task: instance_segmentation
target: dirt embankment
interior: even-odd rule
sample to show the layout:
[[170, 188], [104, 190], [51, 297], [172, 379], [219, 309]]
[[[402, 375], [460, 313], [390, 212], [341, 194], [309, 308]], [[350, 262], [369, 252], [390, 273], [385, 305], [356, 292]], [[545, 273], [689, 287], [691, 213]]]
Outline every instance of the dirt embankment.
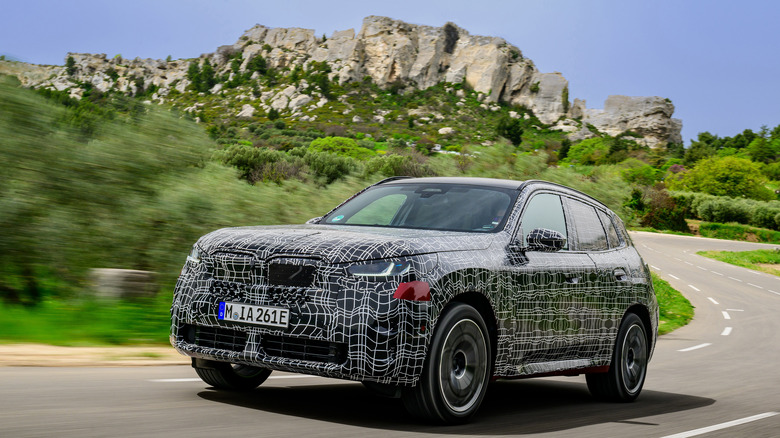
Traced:
[[67, 347], [36, 344], [1, 344], [0, 349], [0, 366], [105, 366], [186, 365], [190, 363], [190, 359], [178, 353], [171, 346], [130, 346], [108, 347]]

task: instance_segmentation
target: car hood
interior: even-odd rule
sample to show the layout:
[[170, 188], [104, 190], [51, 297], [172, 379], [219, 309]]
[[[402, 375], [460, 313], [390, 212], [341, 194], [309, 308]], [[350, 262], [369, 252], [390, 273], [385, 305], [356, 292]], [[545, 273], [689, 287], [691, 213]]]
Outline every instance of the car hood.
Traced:
[[204, 236], [198, 242], [198, 246], [207, 253], [211, 254], [222, 251], [250, 252], [265, 260], [277, 256], [303, 256], [319, 258], [331, 263], [343, 263], [367, 260], [407, 256], [434, 252], [480, 250], [488, 248], [496, 238], [496, 234], [484, 234], [446, 231], [346, 226], [316, 225], [306, 225], [240, 227], [220, 229]]

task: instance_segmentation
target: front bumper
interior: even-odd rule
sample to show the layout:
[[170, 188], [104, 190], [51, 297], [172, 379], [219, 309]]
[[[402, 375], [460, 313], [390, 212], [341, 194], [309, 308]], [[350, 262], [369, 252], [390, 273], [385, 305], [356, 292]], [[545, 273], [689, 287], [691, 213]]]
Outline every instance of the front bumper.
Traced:
[[[173, 303], [171, 343], [180, 353], [192, 357], [337, 378], [403, 385], [414, 385], [422, 372], [427, 342], [428, 303], [395, 299], [393, 294], [397, 285], [393, 282], [371, 282], [335, 275], [326, 287], [297, 287], [257, 285], [213, 279], [204, 269], [185, 269], [176, 286]], [[220, 301], [288, 308], [290, 312], [290, 325], [285, 329], [228, 322], [217, 319]]]

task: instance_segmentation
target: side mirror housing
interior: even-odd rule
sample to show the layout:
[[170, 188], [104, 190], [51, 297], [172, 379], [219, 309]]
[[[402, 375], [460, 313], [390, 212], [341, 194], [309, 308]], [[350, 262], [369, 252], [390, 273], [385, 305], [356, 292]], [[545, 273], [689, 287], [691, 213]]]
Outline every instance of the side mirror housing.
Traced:
[[312, 218], [306, 221], [305, 224], [318, 224], [321, 222], [322, 218], [323, 217], [314, 217], [316, 218]]
[[527, 237], [527, 250], [547, 252], [556, 252], [562, 249], [566, 244], [566, 238], [560, 232], [553, 230], [541, 228], [537, 228], [530, 232]]

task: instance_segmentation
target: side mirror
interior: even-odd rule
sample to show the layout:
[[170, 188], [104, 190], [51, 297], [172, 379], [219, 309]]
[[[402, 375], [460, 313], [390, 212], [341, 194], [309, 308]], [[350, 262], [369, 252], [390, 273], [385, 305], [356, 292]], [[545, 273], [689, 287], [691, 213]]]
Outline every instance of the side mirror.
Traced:
[[316, 217], [306, 221], [305, 224], [319, 224], [322, 218], [323, 217]]
[[556, 252], [563, 248], [566, 244], [566, 238], [560, 232], [553, 230], [541, 228], [537, 228], [530, 232], [527, 237], [527, 250], [549, 252]]

